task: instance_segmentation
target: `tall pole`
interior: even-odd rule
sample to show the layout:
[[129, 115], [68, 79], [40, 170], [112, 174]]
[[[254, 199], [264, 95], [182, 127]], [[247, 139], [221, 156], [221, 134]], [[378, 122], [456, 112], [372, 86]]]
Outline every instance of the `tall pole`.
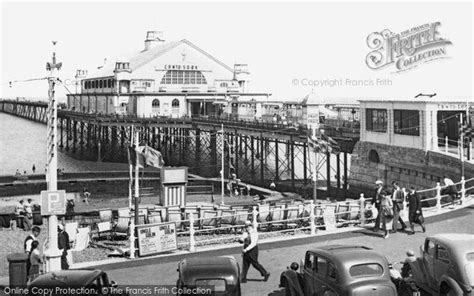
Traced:
[[461, 170], [461, 177], [464, 177], [464, 129], [465, 131], [464, 126], [462, 112], [460, 115], [460, 124], [461, 128], [460, 133], [461, 138], [460, 139], [460, 152]]
[[225, 186], [224, 175], [224, 148], [225, 144], [224, 131], [224, 126], [222, 123], [221, 128], [222, 139], [221, 164], [221, 202], [223, 206], [224, 204]]
[[[129, 165], [129, 208], [131, 211], [132, 207], [132, 200], [133, 176], [133, 162], [130, 162]], [[132, 126], [131, 129], [130, 141], [129, 145], [132, 146], [133, 146], [134, 142], [134, 126]], [[129, 149], [128, 146], [127, 149]], [[130, 157], [132, 157], [131, 154]]]
[[[48, 96], [49, 96], [47, 118], [47, 187], [48, 191], [57, 191], [57, 123], [57, 103], [54, 96], [55, 92], [54, 88], [56, 83], [58, 80], [58, 74], [56, 70], [60, 70], [62, 63], [56, 63], [56, 54], [53, 48], [52, 61], [47, 63], [46, 70], [50, 72], [48, 78], [49, 87]], [[57, 233], [58, 221], [56, 215], [50, 215], [48, 219], [48, 248], [44, 253], [46, 260], [46, 271], [54, 271], [61, 270], [61, 252], [58, 248], [58, 238]], [[53, 41], [53, 46], [57, 43]]]
[[[317, 200], [317, 190], [318, 172], [318, 152], [315, 146], [314, 149], [314, 172], [313, 177], [314, 181], [313, 194], [313, 198], [316, 203]], [[312, 132], [313, 133], [313, 137], [316, 138], [316, 129], [314, 126]]]

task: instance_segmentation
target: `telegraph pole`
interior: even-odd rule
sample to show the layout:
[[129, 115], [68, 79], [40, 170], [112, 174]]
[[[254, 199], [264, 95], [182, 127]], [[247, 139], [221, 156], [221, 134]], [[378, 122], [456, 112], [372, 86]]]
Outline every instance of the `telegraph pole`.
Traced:
[[[49, 97], [47, 115], [47, 187], [48, 191], [57, 191], [57, 138], [57, 102], [54, 96], [55, 92], [55, 85], [58, 80], [58, 72], [63, 64], [56, 61], [56, 55], [54, 48], [56, 41], [53, 41], [53, 49], [52, 60], [46, 64], [46, 69], [49, 73], [48, 79], [49, 87], [48, 95]], [[57, 228], [58, 222], [56, 214], [50, 214], [48, 221], [48, 248], [44, 253], [46, 260], [46, 268], [48, 272], [51, 271], [61, 270], [61, 253], [58, 247]]]

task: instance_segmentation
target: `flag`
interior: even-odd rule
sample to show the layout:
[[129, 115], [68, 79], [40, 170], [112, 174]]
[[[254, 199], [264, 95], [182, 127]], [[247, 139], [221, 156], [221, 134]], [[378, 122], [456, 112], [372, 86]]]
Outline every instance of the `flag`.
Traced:
[[320, 138], [314, 137], [315, 136], [309, 137], [309, 145], [312, 146], [315, 151], [322, 153], [327, 153], [325, 152], [337, 154], [341, 151], [340, 147], [337, 142], [333, 139], [323, 134], [322, 134]]
[[328, 145], [330, 154], [331, 153], [338, 154], [341, 152], [341, 149], [339, 145], [335, 140], [330, 137], [323, 134], [321, 136], [323, 140], [325, 140]]
[[164, 166], [164, 161], [161, 153], [158, 151], [146, 145], [144, 146], [139, 146], [139, 150], [142, 155], [144, 159], [144, 163], [148, 166], [152, 166], [155, 167], [160, 168]]
[[137, 156], [137, 152], [138, 154], [138, 165], [141, 169], [142, 168], [145, 166], [145, 163], [143, 155], [135, 150], [134, 147], [129, 146], [127, 150], [128, 154], [128, 160], [129, 164], [135, 166], [136, 164]]

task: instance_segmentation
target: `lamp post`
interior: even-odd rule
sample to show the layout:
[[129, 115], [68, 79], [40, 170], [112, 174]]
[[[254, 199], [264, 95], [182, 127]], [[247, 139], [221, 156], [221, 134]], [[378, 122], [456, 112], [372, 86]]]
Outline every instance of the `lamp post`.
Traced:
[[[46, 70], [50, 72], [48, 78], [49, 88], [48, 95], [49, 97], [47, 113], [47, 187], [48, 191], [57, 191], [57, 123], [57, 102], [54, 96], [55, 92], [54, 88], [58, 78], [57, 70], [58, 72], [63, 64], [56, 61], [56, 53], [53, 51], [57, 41], [53, 41], [53, 49], [52, 60], [46, 64]], [[58, 248], [58, 242], [57, 229], [58, 221], [56, 215], [53, 214], [48, 217], [48, 247], [44, 254], [46, 258], [46, 271], [52, 271], [61, 270], [61, 252]]]

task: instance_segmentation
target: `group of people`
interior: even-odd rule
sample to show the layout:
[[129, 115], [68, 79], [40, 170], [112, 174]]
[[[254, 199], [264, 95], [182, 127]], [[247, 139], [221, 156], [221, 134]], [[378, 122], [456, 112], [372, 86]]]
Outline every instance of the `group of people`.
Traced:
[[[28, 171], [24, 170], [23, 174], [21, 173], [19, 169], [17, 169], [15, 173], [15, 176], [27, 176], [27, 172]], [[34, 175], [36, 171], [36, 167], [35, 164], [33, 164], [32, 168], [32, 172]]]
[[[25, 238], [24, 243], [24, 250], [28, 257], [27, 264], [27, 273], [29, 280], [32, 280], [39, 275], [42, 270], [43, 261], [44, 261], [39, 249], [39, 241], [38, 239], [41, 232], [41, 228], [37, 226], [33, 226], [30, 234]], [[69, 269], [69, 264], [67, 258], [69, 248], [70, 250], [69, 235], [65, 230], [63, 224], [59, 223], [58, 226], [58, 233], [57, 237], [58, 248], [61, 252], [61, 270]]]
[[16, 224], [17, 228], [20, 228], [26, 230], [24, 231], [29, 231], [32, 229], [33, 225], [33, 209], [32, 200], [30, 197], [26, 202], [23, 200], [19, 200], [15, 208], [15, 216]]
[[[408, 202], [408, 217], [411, 231], [407, 234], [415, 234], [414, 225], [415, 223], [420, 225], [423, 232], [426, 232], [421, 204], [421, 198], [412, 185], [407, 192], [401, 188], [397, 181], [392, 182], [393, 191], [389, 192], [385, 189], [381, 180], [377, 180], [375, 183], [376, 187], [372, 200], [372, 204], [377, 210], [377, 216], [375, 222], [374, 231], [379, 232], [381, 223], [384, 234], [383, 238], [388, 238], [389, 233], [395, 233], [399, 230], [403, 231], [408, 227], [400, 216], [400, 212], [403, 210], [404, 202]], [[387, 225], [393, 218], [392, 228], [390, 231], [387, 227]], [[401, 226], [401, 229], [398, 228], [398, 222]]]

